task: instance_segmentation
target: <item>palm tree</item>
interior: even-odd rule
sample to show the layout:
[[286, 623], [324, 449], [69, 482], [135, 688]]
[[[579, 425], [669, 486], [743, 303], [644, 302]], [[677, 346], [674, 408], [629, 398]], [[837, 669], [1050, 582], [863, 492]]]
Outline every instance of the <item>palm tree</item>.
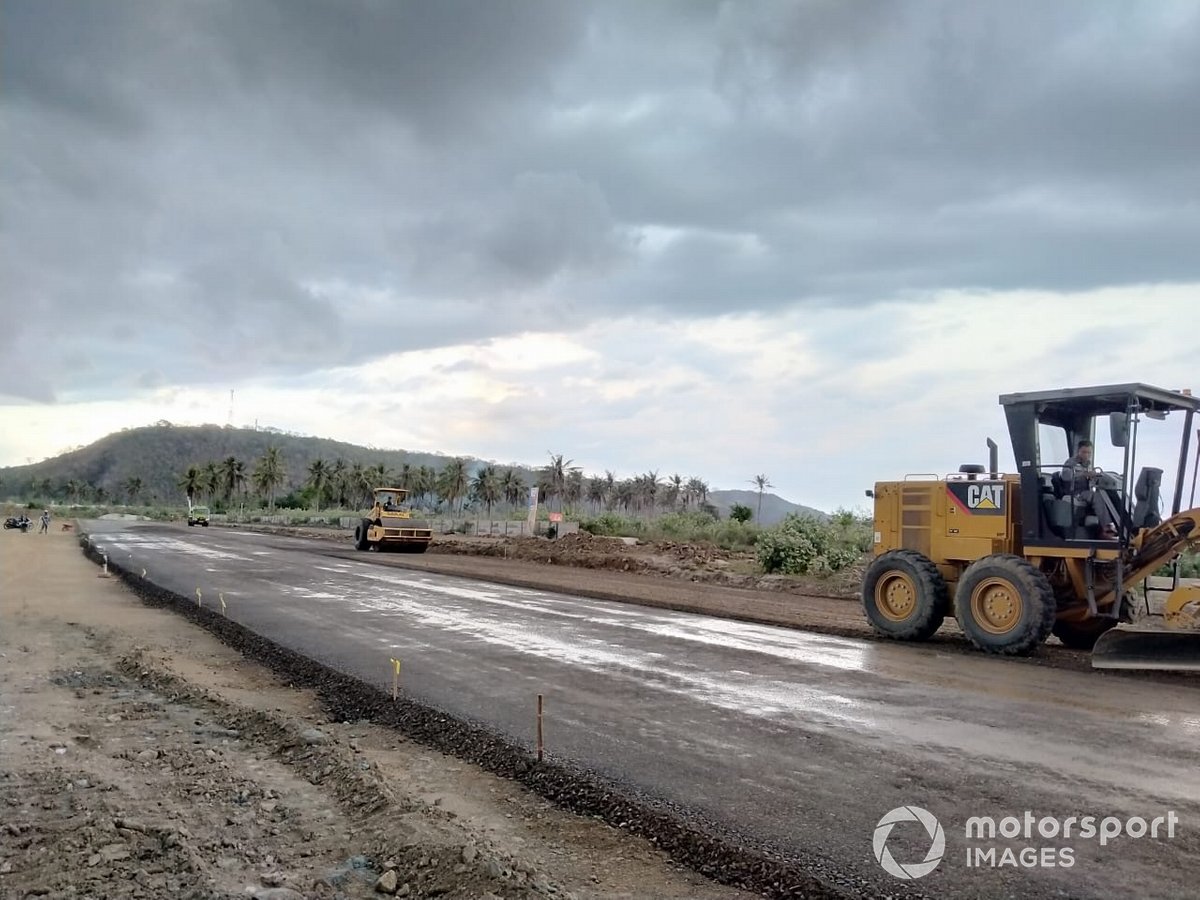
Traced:
[[381, 462], [367, 469], [367, 475], [371, 483], [371, 489], [393, 486], [390, 483], [391, 475], [385, 463]]
[[257, 462], [253, 477], [256, 488], [269, 498], [269, 510], [274, 513], [276, 489], [286, 482], [286, 475], [282, 458], [278, 448], [271, 445]]
[[503, 497], [500, 479], [497, 474], [495, 467], [489, 465], [479, 471], [474, 478], [472, 485], [472, 492], [475, 499], [485, 504], [489, 520], [491, 519], [492, 506]]
[[309, 465], [307, 484], [314, 492], [315, 511], [319, 513], [322, 499], [329, 485], [330, 470], [323, 459], [319, 458]]
[[221, 485], [223, 496], [227, 504], [231, 504], [235, 495], [241, 503], [244, 501], [247, 478], [245, 463], [233, 456], [229, 456], [222, 462], [220, 469]]
[[610, 510], [614, 508], [617, 502], [616, 478], [614, 473], [610, 470], [605, 472], [604, 481], [604, 492], [606, 499], [606, 507]]
[[455, 501], [465, 497], [469, 483], [469, 477], [464, 459], [456, 458], [447, 463], [437, 478], [437, 491], [442, 498], [448, 501], [452, 510]]
[[221, 486], [221, 476], [218, 464], [214, 462], [210, 461], [205, 466], [202, 471], [202, 478], [201, 485], [207, 496], [208, 502], [211, 504]]
[[128, 503], [131, 505], [136, 505], [139, 496], [142, 490], [143, 483], [141, 478], [135, 476], [127, 479], [124, 485], [124, 489], [127, 496]]
[[178, 486], [184, 490], [187, 497], [189, 507], [191, 507], [196, 496], [203, 489], [204, 477], [201, 469], [193, 465], [188, 468], [178, 482]]
[[598, 513], [603, 505], [607, 495], [606, 490], [606, 484], [604, 479], [597, 477], [588, 478], [586, 489], [586, 499], [588, 503], [592, 505], [594, 512]]
[[344, 459], [338, 458], [329, 471], [329, 481], [331, 497], [339, 509], [345, 508], [347, 491], [346, 482], [347, 464]]
[[758, 474], [750, 481], [757, 486], [758, 494], [758, 504], [756, 517], [756, 521], [761, 522], [761, 510], [763, 495], [766, 488], [775, 487], [769, 481], [768, 476], [764, 474]]
[[417, 468], [412, 476], [412, 493], [421, 498], [423, 503], [429, 503], [429, 497], [436, 488], [436, 472], [430, 467], [423, 465]]
[[568, 505], [575, 506], [582, 502], [585, 494], [585, 484], [582, 470], [578, 468], [572, 468], [569, 473], [564, 490], [564, 497]]
[[664, 508], [673, 509], [683, 498], [683, 492], [684, 482], [682, 477], [678, 474], [673, 474], [668, 480], [662, 503]]
[[231, 500], [238, 487], [239, 461], [232, 455], [225, 458], [219, 466], [219, 478], [222, 497], [227, 503]]
[[83, 483], [76, 479], [70, 479], [66, 485], [66, 493], [73, 503], [77, 503], [80, 494], [83, 488]]
[[617, 483], [614, 493], [615, 500], [622, 508], [627, 515], [631, 507], [636, 503], [637, 499], [638, 486], [634, 481], [627, 479]]
[[539, 485], [548, 499], [554, 497], [559, 498], [559, 512], [562, 508], [562, 497], [565, 491], [568, 474], [568, 470], [574, 460], [566, 460], [562, 454], [554, 454], [547, 452], [551, 459], [550, 464], [542, 469]]
[[528, 493], [528, 489], [522, 475], [512, 468], [507, 468], [501, 480], [501, 491], [505, 502], [514, 508], [523, 503]]
[[370, 495], [373, 488], [368, 472], [361, 463], [355, 463], [350, 469], [346, 477], [348, 491], [350, 495], [356, 498], [356, 505], [361, 506], [365, 498]]
[[659, 476], [656, 469], [647, 473], [640, 478], [640, 498], [645, 508], [649, 509], [652, 516], [656, 506], [659, 490], [661, 486]]
[[398, 478], [398, 484], [397, 486], [408, 490], [412, 490], [412, 483], [414, 475], [413, 469], [409, 463], [404, 463], [401, 467]]

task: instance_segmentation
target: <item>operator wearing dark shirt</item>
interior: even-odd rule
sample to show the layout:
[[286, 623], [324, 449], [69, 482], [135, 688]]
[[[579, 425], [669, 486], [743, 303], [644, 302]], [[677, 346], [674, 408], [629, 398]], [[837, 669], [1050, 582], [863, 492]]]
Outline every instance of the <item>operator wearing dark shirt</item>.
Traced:
[[1093, 482], [1098, 474], [1092, 465], [1092, 457], [1093, 443], [1088, 440], [1080, 440], [1075, 455], [1066, 461], [1061, 475], [1063, 482], [1076, 510], [1090, 508], [1097, 518], [1101, 527], [1102, 538], [1115, 539], [1118, 535], [1112, 516], [1101, 492], [1095, 488]]

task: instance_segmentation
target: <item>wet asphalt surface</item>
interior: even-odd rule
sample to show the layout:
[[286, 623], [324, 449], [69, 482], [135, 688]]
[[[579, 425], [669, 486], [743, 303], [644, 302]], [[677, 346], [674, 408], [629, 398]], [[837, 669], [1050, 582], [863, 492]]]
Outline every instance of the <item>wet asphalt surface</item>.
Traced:
[[[1200, 685], [1162, 685], [1122, 673], [1077, 673], [913, 646], [894, 646], [458, 579], [398, 568], [392, 555], [348, 553], [324, 542], [221, 530], [122, 522], [89, 522], [94, 544], [156, 584], [219, 609], [222, 593], [229, 617], [261, 635], [345, 673], [390, 691], [395, 657], [401, 660], [401, 687], [407, 695], [532, 747], [537, 694], [544, 695], [546, 755], [585, 767], [643, 796], [658, 798], [736, 831], [864, 895], [917, 894], [944, 897], [1181, 897], [1200, 879]], [[912, 805], [932, 812], [944, 828], [946, 855], [931, 875], [904, 882], [884, 872], [871, 844], [879, 819], [894, 808]], [[1035, 817], [1178, 817], [1171, 836], [1099, 839], [1021, 833], [1016, 839], [970, 840], [963, 831], [970, 816], [1024, 817], [1027, 810]], [[901, 865], [923, 861], [932, 841], [920, 823], [897, 824], [885, 846]], [[985, 864], [967, 864], [983, 852]]]

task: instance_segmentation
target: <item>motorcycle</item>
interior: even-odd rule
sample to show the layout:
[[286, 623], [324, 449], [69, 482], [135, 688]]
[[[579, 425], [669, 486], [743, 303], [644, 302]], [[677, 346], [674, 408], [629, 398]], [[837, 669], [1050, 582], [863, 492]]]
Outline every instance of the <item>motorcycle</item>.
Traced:
[[26, 516], [14, 517], [10, 516], [4, 521], [4, 529], [19, 529], [23, 532], [26, 532], [32, 524], [31, 520]]

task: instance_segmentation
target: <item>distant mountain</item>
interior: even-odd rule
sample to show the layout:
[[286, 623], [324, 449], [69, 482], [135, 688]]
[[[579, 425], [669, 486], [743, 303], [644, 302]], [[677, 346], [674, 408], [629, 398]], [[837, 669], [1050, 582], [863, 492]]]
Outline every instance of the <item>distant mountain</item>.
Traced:
[[[77, 482], [82, 498], [92, 500], [98, 487], [111, 499], [125, 500], [125, 487], [130, 478], [141, 479], [140, 503], [180, 505], [186, 502], [178, 481], [187, 467], [218, 463], [231, 455], [245, 463], [248, 476], [269, 446], [278, 447], [288, 479], [277, 495], [281, 497], [306, 483], [308, 467], [319, 458], [331, 463], [342, 459], [348, 467], [384, 465], [394, 475], [404, 466], [442, 468], [453, 457], [439, 453], [376, 449], [343, 442], [282, 432], [276, 429], [231, 428], [214, 425], [180, 426], [161, 421], [157, 425], [119, 431], [89, 445], [34, 464], [0, 469], [0, 497], [67, 498], [67, 484]], [[789, 502], [773, 494], [763, 494], [762, 524], [775, 524], [794, 511], [824, 517], [822, 512]], [[725, 518], [732, 503], [742, 503], [757, 511], [758, 495], [752, 490], [709, 491], [708, 500]], [[499, 469], [514, 468], [529, 485], [536, 482], [538, 470], [534, 467], [468, 457], [465, 462], [469, 477], [485, 465], [494, 464]]]
[[768, 526], [776, 524], [792, 513], [811, 516], [820, 520], [829, 519], [827, 514], [813, 508], [793, 503], [771, 493], [763, 493], [762, 498], [761, 521], [758, 515], [759, 494], [755, 490], [719, 490], [708, 493], [708, 499], [718, 510], [723, 518], [727, 518], [730, 507], [735, 504], [741, 504], [749, 507], [755, 514], [752, 521]]
[[[331, 462], [341, 459], [351, 466], [358, 462], [367, 467], [383, 464], [393, 473], [403, 465], [441, 467], [452, 457], [442, 454], [396, 450], [380, 450], [327, 439], [287, 434], [274, 429], [261, 430], [215, 426], [180, 426], [163, 423], [153, 426], [123, 430], [87, 446], [35, 464], [0, 469], [0, 496], [27, 495], [33, 483], [51, 481], [53, 494], [62, 495], [62, 486], [73, 480], [97, 488], [103, 488], [109, 497], [122, 497], [127, 480], [133, 476], [142, 479], [142, 502], [185, 503], [178, 481], [181, 475], [190, 465], [201, 466], [233, 456], [245, 462], [248, 472], [271, 445], [279, 448], [287, 473], [286, 487], [279, 496], [304, 483], [309, 465], [318, 458]], [[468, 459], [468, 471], [472, 473], [490, 461]], [[531, 469], [515, 466], [529, 482]]]

